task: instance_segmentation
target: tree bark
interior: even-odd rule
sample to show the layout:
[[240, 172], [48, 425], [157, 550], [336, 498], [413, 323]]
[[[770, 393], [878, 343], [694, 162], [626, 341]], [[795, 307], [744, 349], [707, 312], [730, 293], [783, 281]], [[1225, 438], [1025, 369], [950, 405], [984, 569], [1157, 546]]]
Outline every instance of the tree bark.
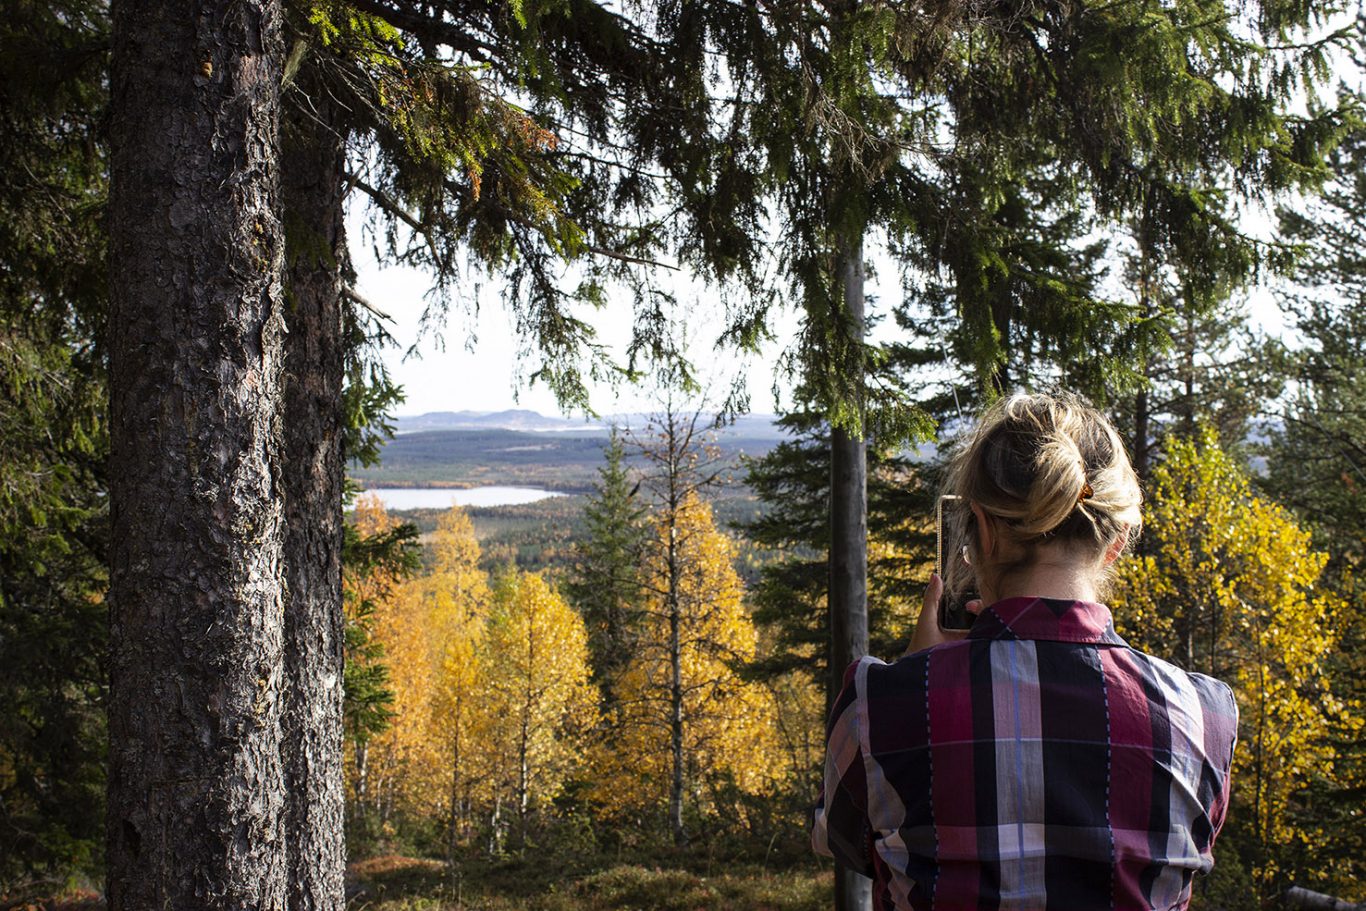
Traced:
[[1141, 484], [1146, 485], [1149, 479], [1150, 395], [1146, 387], [1136, 392], [1134, 410], [1133, 466]]
[[[832, 428], [831, 441], [829, 595], [831, 640], [828, 706], [832, 704], [842, 685], [847, 666], [868, 652], [866, 473], [866, 443], [862, 434], [856, 436], [838, 428]], [[846, 317], [861, 340], [864, 329], [864, 269], [861, 240], [843, 245], [840, 268]], [[871, 907], [871, 883], [867, 878], [837, 865], [835, 881], [835, 911], [862, 911]]]
[[1286, 905], [1293, 909], [1307, 909], [1307, 911], [1362, 911], [1366, 908], [1366, 904], [1350, 902], [1293, 885], [1286, 892]]
[[344, 635], [341, 570], [343, 531], [343, 410], [344, 344], [342, 310], [342, 268], [346, 260], [343, 201], [345, 148], [341, 114], [329, 93], [314, 85], [306, 67], [291, 88], [295, 103], [287, 107], [283, 129], [282, 191], [286, 223], [288, 295], [284, 393], [284, 491], [285, 513], [284, 572], [286, 580], [284, 737], [287, 798], [289, 908], [293, 911], [340, 911], [344, 908], [343, 663]]
[[111, 126], [110, 497], [112, 518], [107, 897], [109, 909], [279, 909], [286, 907], [284, 784], [281, 755], [283, 517], [279, 493], [283, 238], [278, 213], [278, 110], [282, 60], [281, 13], [277, 0], [202, 0], [191, 4], [116, 0], [112, 10]]
[[671, 765], [669, 820], [675, 846], [681, 846], [687, 843], [687, 833], [684, 825], [683, 810], [685, 784], [684, 767], [684, 715], [681, 649], [681, 572], [677, 533], [682, 499], [680, 468], [685, 456], [680, 450], [676, 417], [671, 406], [667, 414], [668, 487], [667, 514], [669, 540], [667, 546], [669, 643], [670, 675], [670, 710], [669, 714]]
[[452, 740], [452, 768], [449, 815], [448, 819], [449, 827], [447, 848], [448, 852], [447, 863], [454, 865], [458, 855], [460, 827], [460, 791], [461, 779], [460, 774], [462, 757], [460, 748], [462, 732], [461, 724], [462, 710], [461, 700], [457, 699], [454, 709], [455, 719], [455, 730]]

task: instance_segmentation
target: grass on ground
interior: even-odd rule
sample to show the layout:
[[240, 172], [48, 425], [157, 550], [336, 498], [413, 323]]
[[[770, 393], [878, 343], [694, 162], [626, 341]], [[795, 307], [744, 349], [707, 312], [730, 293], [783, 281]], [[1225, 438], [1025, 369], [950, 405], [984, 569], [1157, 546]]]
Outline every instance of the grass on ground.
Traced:
[[753, 865], [706, 871], [615, 863], [587, 872], [556, 871], [553, 866], [531, 860], [471, 863], [453, 870], [441, 862], [390, 855], [353, 863], [349, 870], [350, 911], [819, 911], [829, 906], [832, 878], [829, 870], [811, 866], [776, 871]]

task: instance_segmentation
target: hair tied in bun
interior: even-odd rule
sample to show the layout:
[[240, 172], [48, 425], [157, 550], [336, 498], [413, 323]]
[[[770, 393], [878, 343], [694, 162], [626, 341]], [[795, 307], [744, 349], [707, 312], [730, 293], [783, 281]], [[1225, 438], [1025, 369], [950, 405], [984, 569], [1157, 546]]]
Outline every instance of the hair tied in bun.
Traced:
[[1089, 482], [1084, 482], [1082, 489], [1078, 497], [1078, 503], [1094, 497], [1094, 491]]

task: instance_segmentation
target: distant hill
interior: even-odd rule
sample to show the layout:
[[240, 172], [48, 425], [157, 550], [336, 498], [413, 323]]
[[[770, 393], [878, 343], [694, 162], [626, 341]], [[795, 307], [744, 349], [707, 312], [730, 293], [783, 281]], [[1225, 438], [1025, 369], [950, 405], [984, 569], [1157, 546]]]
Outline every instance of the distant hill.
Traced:
[[[596, 481], [607, 439], [601, 428], [572, 432], [535, 432], [490, 428], [409, 431], [397, 436], [382, 449], [380, 465], [367, 468], [352, 465], [347, 474], [366, 487], [465, 487], [489, 485], [531, 486], [571, 493], [588, 491]], [[736, 427], [721, 435], [718, 441], [724, 455], [737, 466], [740, 453], [758, 457], [773, 447], [779, 437], [768, 428], [765, 436], [741, 436], [745, 427]]]
[[[431, 412], [420, 415], [396, 417], [395, 422], [398, 434], [407, 434], [440, 431], [468, 431], [501, 430], [542, 433], [564, 433], [589, 436], [606, 433], [611, 424], [641, 428], [649, 421], [646, 414], [611, 415], [595, 421], [542, 415], [528, 409], [510, 409], [496, 412], [467, 411], [449, 412]], [[777, 416], [765, 414], [742, 415], [718, 432], [720, 439], [779, 440], [785, 436], [776, 424]]]
[[508, 430], [528, 432], [575, 432], [589, 434], [605, 432], [606, 426], [598, 422], [544, 416], [534, 411], [523, 409], [510, 409], [496, 412], [462, 411], [456, 412], [432, 412], [415, 416], [399, 416], [395, 421], [398, 434], [456, 430]]

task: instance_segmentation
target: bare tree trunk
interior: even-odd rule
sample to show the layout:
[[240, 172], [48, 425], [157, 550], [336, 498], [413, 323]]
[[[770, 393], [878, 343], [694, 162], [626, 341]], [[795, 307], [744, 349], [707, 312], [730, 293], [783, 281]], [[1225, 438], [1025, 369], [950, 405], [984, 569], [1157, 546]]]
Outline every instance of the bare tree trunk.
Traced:
[[290, 910], [295, 911], [340, 911], [344, 907], [343, 666], [344, 630], [341, 572], [343, 521], [342, 387], [343, 379], [342, 266], [346, 256], [343, 201], [344, 140], [334, 122], [340, 119], [329, 94], [313, 84], [306, 68], [290, 90], [308, 100], [289, 105], [283, 128], [282, 193], [286, 215], [288, 297], [284, 412], [286, 525], [284, 567], [288, 585], [285, 618], [286, 697], [284, 719]]
[[[1151, 401], [1149, 388], [1152, 366], [1151, 355], [1145, 344], [1142, 350], [1142, 370], [1144, 383], [1135, 396], [1134, 414], [1133, 466], [1141, 484], [1145, 485], [1149, 479], [1150, 465], [1150, 437]], [[1145, 321], [1151, 318], [1153, 313], [1153, 286], [1150, 219], [1145, 206], [1145, 214], [1140, 224], [1139, 242], [1141, 258], [1139, 268], [1140, 318]], [[1143, 548], [1142, 539], [1138, 547]]]
[[[831, 437], [829, 604], [831, 639], [828, 706], [839, 693], [847, 666], [868, 652], [866, 485], [866, 446], [864, 438], [833, 427]], [[841, 257], [841, 272], [846, 313], [861, 338], [864, 325], [864, 270], [861, 241], [844, 245]], [[835, 883], [835, 911], [862, 911], [871, 907], [871, 882], [865, 877], [837, 865]]]
[[670, 675], [670, 711], [671, 781], [669, 814], [674, 843], [681, 846], [688, 841], [683, 819], [684, 773], [684, 720], [681, 651], [681, 606], [679, 600], [679, 571], [676, 533], [677, 503], [670, 506], [670, 538], [668, 546], [668, 567], [669, 581], [668, 604]]
[[282, 52], [280, 7], [275, 0], [201, 0], [190, 4], [115, 0], [111, 87], [111, 307], [109, 329], [111, 413], [111, 649], [107, 899], [109, 909], [286, 909], [286, 865], [281, 723], [283, 634], [280, 390], [283, 361], [283, 234], [279, 221], [277, 149]]
[[683, 816], [685, 785], [684, 753], [684, 716], [681, 648], [682, 605], [680, 599], [681, 572], [678, 535], [679, 513], [684, 497], [680, 472], [686, 454], [681, 449], [678, 421], [670, 398], [665, 419], [667, 425], [664, 429], [667, 458], [667, 508], [668, 536], [666, 560], [668, 578], [666, 599], [669, 625], [670, 695], [669, 715], [671, 770], [669, 820], [674, 843], [679, 846], [686, 844], [687, 838]]
[[458, 853], [460, 800], [460, 765], [462, 757], [460, 748], [461, 734], [460, 718], [461, 708], [458, 698], [454, 707], [455, 717], [455, 731], [452, 740], [452, 768], [450, 800], [448, 847], [448, 863], [454, 864]]
[[535, 672], [536, 664], [535, 641], [535, 622], [534, 615], [529, 619], [527, 626], [527, 657], [525, 686], [519, 737], [519, 766], [517, 791], [519, 834], [522, 846], [526, 845], [527, 817], [529, 802], [530, 774], [529, 733], [534, 700], [532, 676]]
[[1141, 484], [1147, 484], [1149, 472], [1150, 403], [1149, 391], [1143, 387], [1135, 395], [1134, 420], [1133, 466]]
[[1362, 911], [1366, 908], [1366, 904], [1350, 902], [1300, 887], [1296, 886], [1289, 888], [1286, 893], [1286, 903], [1289, 908], [1310, 911]]
[[682, 575], [686, 570], [686, 555], [681, 549], [686, 543], [680, 536], [681, 510], [688, 500], [718, 482], [723, 472], [719, 455], [699, 431], [700, 409], [683, 416], [676, 410], [675, 387], [669, 385], [662, 412], [651, 418], [649, 440], [634, 439], [632, 444], [650, 467], [641, 480], [662, 504], [666, 538], [664, 556], [666, 575], [663, 587], [655, 590], [664, 600], [664, 617], [668, 624], [668, 640], [665, 646], [669, 663], [667, 721], [669, 731], [670, 775], [668, 822], [675, 845], [686, 845], [689, 837], [684, 824], [684, 809], [690, 775], [686, 746], [688, 725], [693, 723], [686, 710], [682, 655], [688, 611], [694, 609], [681, 590]]

